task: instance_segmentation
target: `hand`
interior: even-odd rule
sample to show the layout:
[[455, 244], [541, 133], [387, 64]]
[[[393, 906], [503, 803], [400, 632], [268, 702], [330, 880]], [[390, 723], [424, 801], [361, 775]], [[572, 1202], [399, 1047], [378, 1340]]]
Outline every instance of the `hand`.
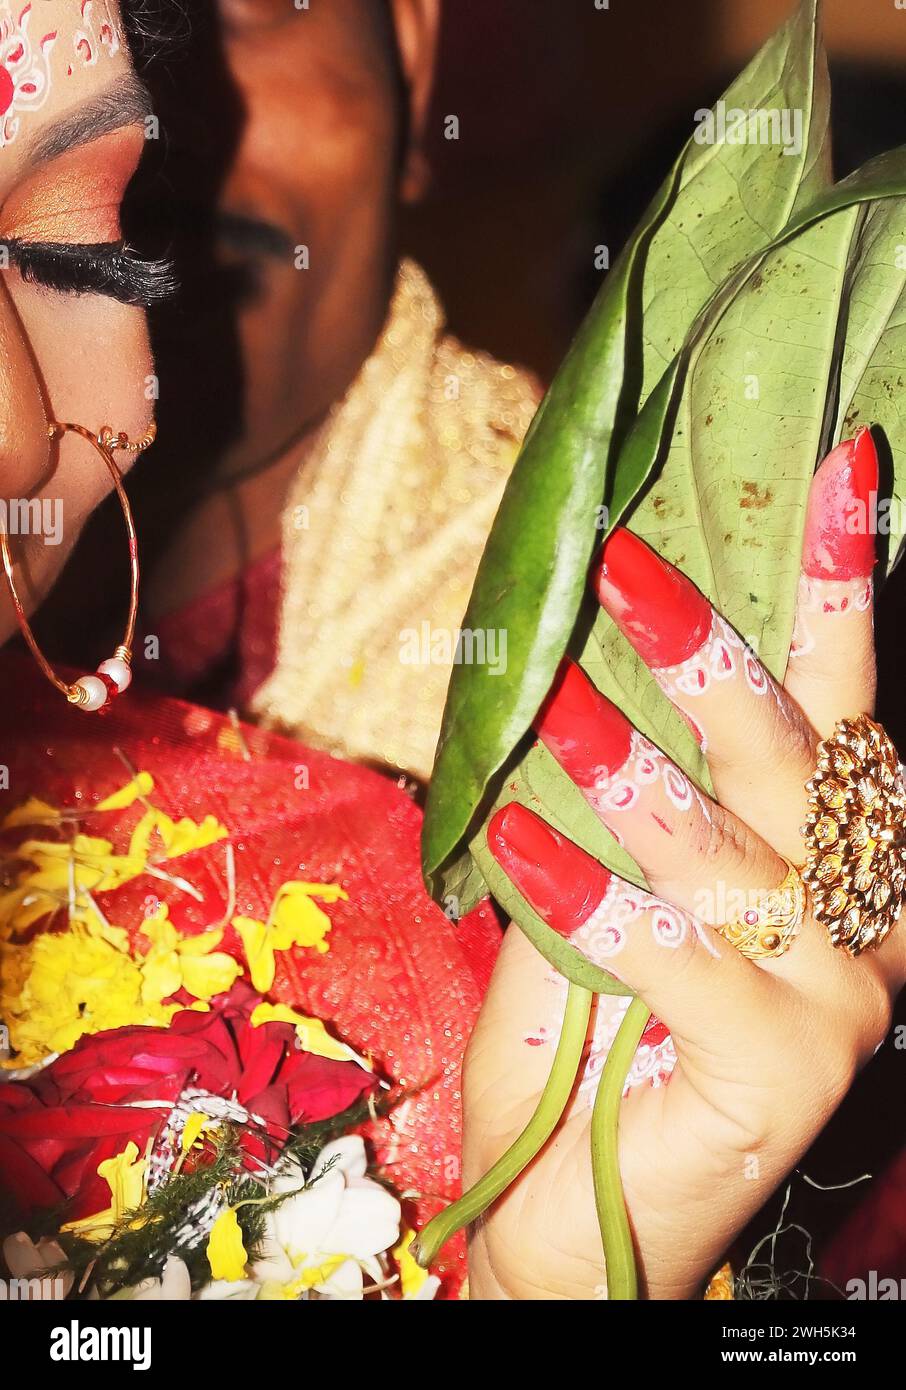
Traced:
[[[868, 431], [833, 451], [816, 474], [809, 500], [796, 633], [783, 689], [688, 580], [625, 529], [608, 539], [595, 580], [600, 601], [701, 737], [718, 800], [708, 798], [588, 682], [578, 667], [566, 662], [535, 725], [539, 736], [642, 868], [652, 893], [621, 881], [531, 812], [513, 804], [495, 815], [488, 833], [491, 849], [522, 895], [549, 924], [643, 999], [654, 1015], [630, 1074], [620, 1116], [620, 1168], [646, 1297], [694, 1298], [730, 1243], [819, 1133], [889, 1029], [892, 1001], [906, 976], [906, 931], [900, 921], [880, 948], [853, 958], [835, 947], [809, 910], [789, 953], [752, 962], [713, 930], [783, 881], [789, 861], [802, 863], [807, 780], [815, 770], [817, 745], [841, 717], [872, 712], [875, 685], [871, 598], [874, 540], [864, 525], [855, 535], [846, 519], [877, 485], [877, 460]], [[587, 1068], [551, 1141], [474, 1232], [469, 1259], [473, 1298], [604, 1298], [606, 1286], [591, 1175], [589, 1129], [594, 1082], [627, 1004], [623, 998], [600, 996], [593, 1016]], [[560, 1031], [567, 986], [517, 929], [509, 929], [467, 1056], [465, 1071], [465, 1183], [473, 1183], [522, 1131], [546, 1082]]]

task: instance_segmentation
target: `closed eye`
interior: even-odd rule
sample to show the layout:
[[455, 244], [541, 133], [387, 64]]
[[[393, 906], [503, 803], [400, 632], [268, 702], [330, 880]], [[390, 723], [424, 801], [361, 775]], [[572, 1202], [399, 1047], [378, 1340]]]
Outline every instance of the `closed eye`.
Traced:
[[144, 259], [122, 241], [93, 244], [74, 244], [11, 239], [3, 243], [8, 252], [9, 262], [16, 266], [25, 282], [38, 284], [59, 292], [78, 295], [99, 294], [125, 304], [151, 307], [171, 299], [178, 291], [178, 282], [172, 261], [165, 258]]

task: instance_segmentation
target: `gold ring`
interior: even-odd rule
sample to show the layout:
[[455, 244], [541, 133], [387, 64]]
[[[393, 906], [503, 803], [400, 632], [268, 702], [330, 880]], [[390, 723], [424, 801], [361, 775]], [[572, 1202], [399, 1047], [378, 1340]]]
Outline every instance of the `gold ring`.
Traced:
[[878, 947], [892, 929], [903, 907], [906, 884], [906, 791], [897, 751], [883, 728], [866, 715], [839, 721], [832, 735], [819, 745], [817, 771], [806, 785], [809, 797], [807, 822], [802, 831], [807, 855], [802, 874], [810, 890], [815, 918], [826, 928], [833, 944], [856, 956], [865, 949]]
[[751, 959], [781, 956], [789, 950], [802, 924], [806, 906], [806, 888], [799, 870], [787, 860], [787, 874], [778, 886], [764, 894], [757, 903], [749, 907], [737, 918], [717, 928], [718, 933], [743, 955]]

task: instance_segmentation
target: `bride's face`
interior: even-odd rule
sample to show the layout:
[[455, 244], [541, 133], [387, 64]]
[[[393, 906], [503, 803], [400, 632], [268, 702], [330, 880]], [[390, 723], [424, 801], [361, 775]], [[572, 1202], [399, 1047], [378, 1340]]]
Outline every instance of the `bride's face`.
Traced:
[[[95, 431], [105, 424], [139, 437], [153, 418], [154, 385], [144, 310], [139, 306], [149, 291], [142, 272], [116, 259], [121, 201], [144, 148], [148, 98], [132, 69], [117, 5], [109, 0], [0, 0], [0, 504], [36, 496], [53, 504], [42, 511], [62, 522], [62, 545], [54, 533], [11, 538], [22, 593], [33, 607], [50, 587], [85, 519], [110, 487], [105, 468], [89, 445], [70, 434], [51, 450], [47, 438], [47, 419], [80, 423]], [[0, 642], [15, 625], [5, 587], [0, 581]]]

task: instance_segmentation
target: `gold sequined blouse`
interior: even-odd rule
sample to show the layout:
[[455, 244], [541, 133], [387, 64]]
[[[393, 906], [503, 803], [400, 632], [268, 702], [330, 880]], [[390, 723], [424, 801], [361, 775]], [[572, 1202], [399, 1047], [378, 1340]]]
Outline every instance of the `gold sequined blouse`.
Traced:
[[426, 275], [413, 261], [403, 261], [382, 338], [344, 399], [333, 408], [289, 490], [282, 525], [282, 592], [276, 668], [253, 698], [252, 712], [260, 721], [349, 758], [389, 766], [423, 780], [430, 774], [456, 642], [478, 564], [505, 483], [541, 394], [530, 375], [466, 348], [444, 332], [444, 315]]

